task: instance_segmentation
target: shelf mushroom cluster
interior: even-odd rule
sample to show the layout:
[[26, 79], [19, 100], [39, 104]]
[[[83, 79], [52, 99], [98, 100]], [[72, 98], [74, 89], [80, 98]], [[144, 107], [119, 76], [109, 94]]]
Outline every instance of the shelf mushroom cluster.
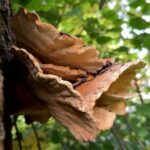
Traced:
[[134, 79], [137, 69], [144, 67], [144, 63], [141, 61], [135, 61], [124, 64], [118, 64], [109, 59], [100, 59], [99, 54], [94, 47], [85, 45], [83, 41], [77, 37], [72, 36], [58, 31], [55, 27], [50, 24], [42, 22], [37, 14], [28, 12], [26, 9], [20, 9], [19, 13], [15, 15], [12, 21], [12, 27], [14, 34], [16, 37], [16, 45], [12, 47], [11, 52], [14, 56], [14, 61], [18, 72], [12, 95], [17, 102], [17, 107], [13, 113], [25, 115], [28, 121], [33, 121], [46, 122], [51, 116], [67, 128], [74, 136], [78, 141], [88, 141], [93, 140], [100, 131], [111, 128], [115, 119], [117, 114], [121, 115], [125, 114], [126, 100], [136, 96], [133, 94], [129, 93], [130, 83], [132, 79]]

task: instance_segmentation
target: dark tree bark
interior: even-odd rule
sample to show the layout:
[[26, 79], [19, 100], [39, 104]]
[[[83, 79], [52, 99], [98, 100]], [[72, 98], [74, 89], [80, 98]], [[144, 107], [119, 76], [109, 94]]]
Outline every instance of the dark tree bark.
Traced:
[[4, 145], [3, 144], [5, 135], [4, 132], [3, 116], [3, 109], [4, 111], [3, 106], [3, 101], [4, 103], [3, 99], [4, 101], [3, 96], [3, 88], [2, 90], [3, 86], [3, 78], [1, 72], [0, 73], [0, 150], [3, 150], [4, 149]]
[[[6, 106], [7, 106], [8, 99], [7, 92], [7, 86], [4, 86], [5, 84], [8, 85], [7, 80], [7, 78], [5, 77], [7, 70], [7, 64], [8, 64], [11, 57], [9, 53], [10, 48], [12, 44], [12, 37], [10, 25], [11, 15], [12, 14], [11, 12], [10, 1], [8, 0], [0, 0], [0, 58], [1, 68], [3, 71], [4, 78], [4, 82], [3, 83], [2, 76], [1, 74], [0, 79], [0, 150], [6, 149], [4, 150], [10, 150], [12, 149], [11, 138], [11, 122], [9, 112]], [[3, 93], [4, 95], [4, 102], [3, 99]]]

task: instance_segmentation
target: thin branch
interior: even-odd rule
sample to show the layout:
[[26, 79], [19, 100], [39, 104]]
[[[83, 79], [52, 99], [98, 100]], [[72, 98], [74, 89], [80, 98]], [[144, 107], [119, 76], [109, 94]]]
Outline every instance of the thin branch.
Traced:
[[102, 10], [107, 2], [107, 0], [100, 0], [99, 5], [99, 9]]
[[128, 115], [125, 115], [125, 118], [124, 116], [127, 126], [133, 134], [133, 135], [136, 140], [141, 146], [143, 150], [145, 150], [145, 145], [142, 141], [137, 134], [135, 130], [132, 126], [130, 122], [129, 123]]
[[120, 148], [120, 150], [126, 150], [123, 142], [117, 133], [115, 127], [113, 126], [111, 130], [111, 131], [115, 138]]
[[84, 25], [83, 25], [79, 32], [76, 34], [79, 36], [81, 36], [81, 34], [85, 29], [88, 25], [88, 23]]
[[24, 149], [22, 147], [21, 139], [22, 141], [21, 137], [22, 137], [17, 125], [17, 116], [14, 116], [14, 122], [13, 123], [15, 127], [17, 138], [19, 149], [20, 150]]
[[34, 133], [36, 138], [38, 150], [42, 150], [40, 143], [40, 141], [38, 135], [38, 134], [34, 125], [34, 123], [31, 123]]
[[134, 80], [135, 82], [136, 90], [139, 95], [140, 100], [143, 105], [144, 103], [144, 101], [140, 90], [136, 77]]

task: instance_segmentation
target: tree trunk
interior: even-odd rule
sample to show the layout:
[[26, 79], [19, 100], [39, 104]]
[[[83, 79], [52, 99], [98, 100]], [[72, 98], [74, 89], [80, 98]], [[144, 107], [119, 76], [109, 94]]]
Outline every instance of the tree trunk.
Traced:
[[[3, 85], [7, 84], [8, 86], [6, 75], [7, 65], [8, 64], [11, 57], [8, 53], [12, 44], [12, 40], [10, 24], [11, 15], [10, 2], [9, 0], [0, 0], [0, 60], [1, 66], [0, 70], [3, 69], [4, 81], [3, 83], [3, 79], [2, 74], [0, 74], [0, 150], [6, 149], [4, 150], [10, 150], [12, 149], [11, 138], [11, 122], [9, 112], [6, 106], [7, 106], [8, 98], [6, 89], [8, 88], [4, 86]], [[4, 100], [3, 97], [3, 93], [4, 95]]]
[[3, 85], [3, 78], [1, 72], [0, 73], [0, 150], [3, 150], [4, 149], [3, 145], [5, 134], [4, 136], [4, 131], [3, 116], [3, 109], [4, 111], [3, 106], [3, 89], [2, 91]]

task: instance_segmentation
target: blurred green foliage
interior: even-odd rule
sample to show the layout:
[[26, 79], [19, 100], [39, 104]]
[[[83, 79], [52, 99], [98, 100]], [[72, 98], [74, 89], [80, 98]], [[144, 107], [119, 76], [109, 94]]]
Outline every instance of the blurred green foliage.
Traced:
[[[36, 11], [45, 22], [49, 22], [64, 32], [81, 37], [88, 44], [94, 45], [100, 52], [100, 58], [110, 57], [119, 62], [124, 62], [140, 58], [147, 62], [147, 66], [141, 72], [137, 74], [138, 82], [144, 104], [141, 104], [140, 97], [138, 97], [128, 102], [128, 108], [129, 114], [125, 116], [118, 116], [113, 129], [100, 133], [100, 134], [95, 141], [87, 143], [78, 143], [67, 130], [52, 119], [50, 119], [48, 123], [44, 125], [40, 125], [39, 123], [34, 123], [37, 130], [42, 148], [44, 150], [113, 150], [125, 149], [130, 150], [150, 150], [150, 77], [150, 4], [150, 0], [121, 0], [123, 1], [115, 0], [63, 0], [13, 0], [12, 3], [14, 13], [16, 13], [20, 7], [24, 7], [31, 11]], [[24, 150], [37, 150], [36, 138], [30, 125], [26, 125], [23, 117], [21, 115], [17, 122], [21, 135]], [[18, 150], [18, 145], [14, 126], [12, 131], [13, 139], [14, 150]], [[133, 83], [133, 87], [136, 92], [136, 88]]]

